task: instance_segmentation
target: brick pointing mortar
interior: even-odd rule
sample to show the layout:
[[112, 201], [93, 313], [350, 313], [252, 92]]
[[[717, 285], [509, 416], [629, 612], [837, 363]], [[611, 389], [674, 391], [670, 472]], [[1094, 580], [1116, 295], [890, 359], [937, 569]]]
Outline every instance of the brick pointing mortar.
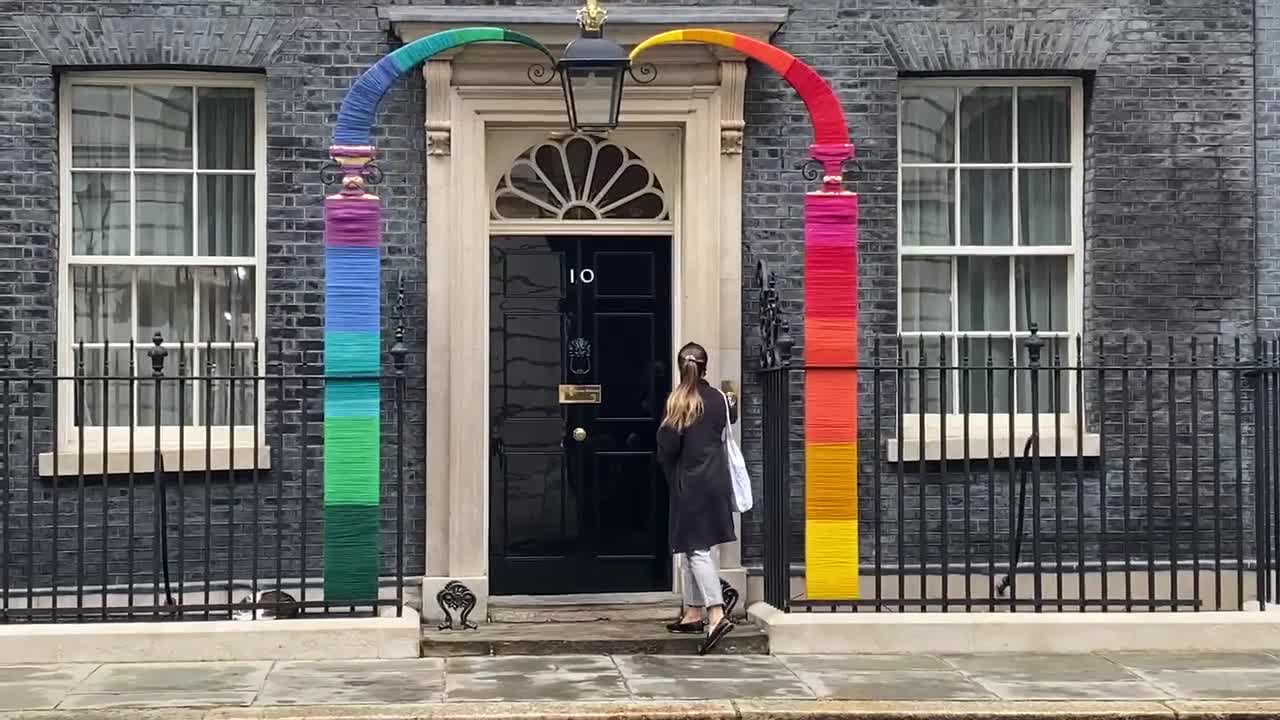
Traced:
[[[912, 0], [791, 0], [791, 16], [774, 42], [812, 63], [839, 90], [860, 153], [853, 185], [861, 196], [860, 266], [862, 349], [868, 362], [872, 336], [896, 331], [896, 84], [902, 72], [1078, 74], [1087, 79], [1085, 323], [1087, 333], [1247, 334], [1254, 329], [1251, 3], [1245, 0], [1184, 0], [1173, 4], [1128, 0], [945, 0], [925, 3]], [[323, 295], [319, 170], [338, 103], [353, 77], [393, 46], [372, 2], [248, 2], [6, 2], [0, 0], [0, 252], [1, 335], [49, 339], [53, 331], [53, 277], [56, 267], [56, 87], [50, 63], [144, 62], [235, 65], [267, 72], [269, 112], [269, 324], [289, 363], [320, 350]], [[783, 300], [803, 357], [801, 196], [812, 187], [799, 173], [811, 138], [802, 103], [775, 76], [753, 64], [746, 94], [743, 268], [750, 279], [757, 256], [768, 259], [783, 279]], [[379, 191], [387, 205], [385, 246], [386, 288], [400, 271], [409, 278], [410, 306], [420, 313], [423, 295], [422, 89], [416, 76], [398, 86], [380, 114], [378, 143], [389, 180]], [[412, 455], [411, 567], [421, 569], [423, 456], [420, 444]], [[1260, 296], [1275, 298], [1273, 274], [1274, 210], [1268, 203], [1262, 213], [1265, 243], [1258, 248]], [[759, 407], [750, 373], [745, 380], [744, 445], [759, 478]], [[755, 287], [744, 288], [744, 368], [754, 367]], [[860, 512], [867, 526], [878, 509], [896, 512], [897, 488], [871, 499], [865, 479]], [[872, 388], [865, 377], [861, 389], [863, 448], [873, 443]], [[803, 478], [802, 417], [797, 382], [792, 477]], [[793, 553], [801, 552], [802, 485], [792, 485]], [[759, 527], [750, 515], [744, 523], [747, 561], [759, 557]], [[1264, 0], [1264, 40], [1274, 33], [1275, 0]], [[884, 435], [892, 435], [895, 408], [887, 401], [879, 411]], [[921, 479], [907, 472], [903, 500], [920, 496]], [[410, 348], [421, 352], [425, 328], [410, 322]], [[1258, 54], [1265, 69], [1280, 55], [1273, 40]], [[1276, 324], [1273, 298], [1259, 311], [1265, 328]], [[997, 497], [998, 528], [1005, 528], [1007, 497]], [[1133, 398], [1112, 399], [1107, 418], [1121, 406], [1138, 407]], [[415, 353], [409, 377], [421, 380], [422, 360]], [[1258, 160], [1276, 162], [1276, 152], [1260, 144]], [[285, 497], [297, 496], [297, 477], [285, 480]], [[421, 438], [419, 407], [407, 436]], [[928, 532], [956, 526], [940, 515]], [[938, 504], [937, 485], [926, 484], [931, 506]], [[1108, 466], [1107, 486], [1116, 491], [1116, 468]], [[863, 478], [872, 478], [868, 452], [863, 453]], [[532, 8], [576, 2], [519, 2]], [[1095, 505], [1086, 512], [1096, 528], [1100, 511]], [[27, 489], [18, 487], [11, 499], [23, 503]], [[1260, 102], [1275, 101], [1271, 90], [1260, 90]], [[975, 485], [974, 506], [987, 504]], [[1266, 164], [1262, 182], [1276, 173]], [[35, 489], [47, 501], [48, 484]], [[319, 490], [315, 472], [308, 492]]]

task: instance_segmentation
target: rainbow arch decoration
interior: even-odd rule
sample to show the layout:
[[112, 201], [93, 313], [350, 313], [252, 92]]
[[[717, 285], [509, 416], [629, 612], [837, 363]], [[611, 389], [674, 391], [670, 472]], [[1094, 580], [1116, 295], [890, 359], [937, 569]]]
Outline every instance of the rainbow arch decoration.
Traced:
[[805, 203], [805, 424], [805, 546], [807, 594], [810, 599], [855, 600], [859, 594], [857, 411], [857, 241], [858, 195], [843, 189], [843, 164], [855, 155], [843, 110], [831, 86], [803, 61], [770, 44], [730, 32], [696, 28], [664, 32], [642, 41], [631, 53], [632, 60], [651, 47], [674, 43], [702, 43], [730, 48], [774, 70], [789, 83], [805, 103], [815, 132], [811, 155], [823, 168], [822, 188], [806, 194]]
[[338, 165], [342, 188], [325, 199], [325, 286], [324, 489], [324, 591], [327, 602], [367, 603], [377, 598], [380, 563], [380, 442], [381, 292], [380, 257], [382, 204], [365, 186], [378, 174], [372, 163], [376, 154], [371, 139], [379, 103], [398, 80], [435, 54], [479, 41], [522, 44], [552, 58], [546, 47], [529, 36], [502, 28], [476, 27], [449, 30], [423, 37], [391, 52], [365, 71], [346, 93], [338, 115], [330, 156]]

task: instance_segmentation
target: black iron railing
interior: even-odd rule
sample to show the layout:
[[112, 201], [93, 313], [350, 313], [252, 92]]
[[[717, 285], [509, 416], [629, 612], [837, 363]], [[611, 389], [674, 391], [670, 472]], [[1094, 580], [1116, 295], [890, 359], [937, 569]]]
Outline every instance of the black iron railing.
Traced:
[[401, 613], [406, 595], [406, 401], [408, 356], [401, 326], [386, 354], [381, 377], [381, 525], [379, 529], [380, 587], [365, 597], [334, 601], [324, 597], [323, 400], [325, 385], [351, 380], [325, 373], [318, 353], [284, 342], [168, 343], [158, 332], [148, 344], [77, 344], [70, 352], [70, 370], [56, 371], [56, 347], [0, 342], [0, 622], [244, 619], [324, 614]]
[[801, 581], [804, 556], [802, 417], [797, 413], [807, 370], [791, 358], [791, 345], [766, 268], [760, 268], [762, 356], [757, 376], [761, 403], [761, 501], [756, 510], [762, 535], [765, 599], [776, 607], [814, 611], [1156, 611], [1248, 609], [1276, 602], [1280, 521], [1280, 342], [1249, 339], [1054, 338], [1032, 329], [1018, 338], [948, 336], [868, 338], [858, 371], [860, 423], [857, 475], [859, 532], [860, 580], [855, 598], [808, 598]]

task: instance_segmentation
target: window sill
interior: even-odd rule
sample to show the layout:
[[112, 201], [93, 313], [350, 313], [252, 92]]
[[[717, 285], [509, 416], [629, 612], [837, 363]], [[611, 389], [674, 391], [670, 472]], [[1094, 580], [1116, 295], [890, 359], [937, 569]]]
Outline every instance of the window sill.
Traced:
[[[991, 442], [986, 435], [971, 435], [966, 439], [964, 435], [947, 436], [945, 440], [945, 456], [943, 440], [939, 437], [927, 438], [923, 442], [918, 438], [909, 437], [904, 440], [888, 439], [886, 449], [886, 460], [891, 463], [920, 461], [922, 453], [925, 461], [963, 461], [966, 457], [966, 441], [968, 450], [967, 459], [972, 460], [1008, 459], [1010, 455], [1011, 438], [1008, 433], [993, 435]], [[1078, 437], [1075, 431], [1064, 430], [1055, 436], [1052, 430], [1040, 432], [1039, 455], [1042, 459], [1060, 457], [1066, 459], [1082, 457], [1095, 458], [1101, 455], [1100, 435], [1086, 432]], [[1012, 444], [1015, 457], [1021, 457], [1031, 434], [1030, 430], [1015, 429], [1012, 435]]]
[[[156, 451], [150, 442], [137, 442], [134, 446], [86, 447], [82, 450], [74, 444], [62, 447], [56, 454], [57, 470], [55, 474], [55, 452], [41, 453], [38, 458], [38, 473], [43, 477], [88, 475], [150, 474], [154, 472]], [[256, 463], [253, 443], [214, 444], [207, 447], [202, 443], [188, 442], [184, 445], [162, 443], [160, 447], [161, 471], [166, 473], [187, 472], [270, 469], [271, 448], [262, 444], [258, 444]]]

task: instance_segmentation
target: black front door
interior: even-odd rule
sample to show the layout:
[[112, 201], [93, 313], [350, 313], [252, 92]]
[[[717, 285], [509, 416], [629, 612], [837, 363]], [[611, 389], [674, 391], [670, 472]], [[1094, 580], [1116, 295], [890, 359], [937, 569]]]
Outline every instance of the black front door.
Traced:
[[[491, 240], [490, 315], [490, 581], [493, 594], [546, 594], [645, 591], [670, 588], [670, 557], [667, 548], [667, 486], [655, 459], [655, 436], [670, 383], [671, 329], [670, 238], [496, 237]], [[574, 403], [561, 390], [580, 395]]]

